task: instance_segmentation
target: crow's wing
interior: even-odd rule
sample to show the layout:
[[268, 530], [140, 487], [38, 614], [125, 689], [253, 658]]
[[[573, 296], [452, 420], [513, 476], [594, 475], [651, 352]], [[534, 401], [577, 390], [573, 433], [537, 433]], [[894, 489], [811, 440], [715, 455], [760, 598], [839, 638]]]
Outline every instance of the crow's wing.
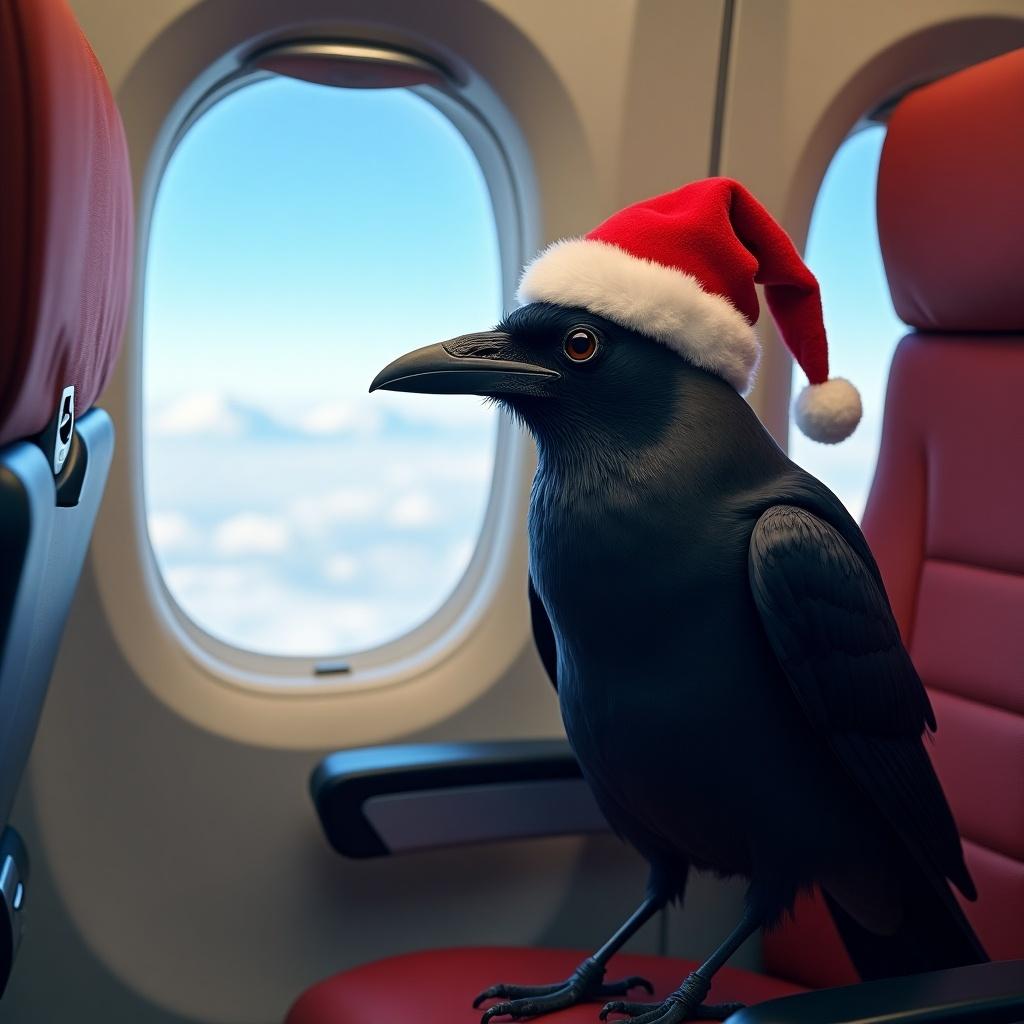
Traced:
[[532, 628], [535, 644], [553, 686], [558, 690], [557, 671], [557, 658], [556, 643], [552, 627], [546, 611], [530, 576], [528, 589]]
[[769, 508], [757, 522], [750, 542], [748, 567], [753, 596], [771, 646], [812, 726], [823, 736], [842, 765], [922, 865], [931, 865], [970, 898], [976, 893], [964, 862], [957, 829], [921, 739], [925, 731], [937, 727], [928, 697], [905, 649], [879, 578], [836, 529], [803, 509], [781, 505]]

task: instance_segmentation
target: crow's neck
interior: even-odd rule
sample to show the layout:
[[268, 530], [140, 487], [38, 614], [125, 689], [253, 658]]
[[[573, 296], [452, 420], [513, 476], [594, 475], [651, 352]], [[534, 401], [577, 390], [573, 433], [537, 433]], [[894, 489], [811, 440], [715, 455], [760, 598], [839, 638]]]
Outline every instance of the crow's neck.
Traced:
[[592, 428], [585, 433], [573, 430], [535, 432], [538, 454], [538, 467], [533, 489], [546, 491], [552, 499], [590, 499], [604, 495], [611, 496], [624, 491], [634, 491], [648, 487], [669, 468], [668, 450], [656, 439], [626, 436], [609, 431]]
[[530, 425], [538, 447], [538, 468], [534, 483], [534, 501], [556, 506], [620, 504], [665, 502], [678, 514], [691, 502], [697, 509], [710, 510], [719, 498], [725, 499], [763, 485], [790, 464], [744, 400], [726, 385], [722, 388], [698, 384], [680, 389], [671, 414], [658, 422], [642, 415], [599, 418], [589, 414], [573, 416], [571, 411]]

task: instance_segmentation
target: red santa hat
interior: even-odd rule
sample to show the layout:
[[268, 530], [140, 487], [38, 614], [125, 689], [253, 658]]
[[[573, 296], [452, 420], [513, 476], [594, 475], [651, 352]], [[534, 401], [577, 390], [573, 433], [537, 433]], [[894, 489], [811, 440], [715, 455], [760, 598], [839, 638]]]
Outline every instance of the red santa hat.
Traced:
[[763, 285], [766, 300], [783, 339], [809, 380], [794, 405], [797, 424], [810, 439], [834, 444], [851, 435], [862, 415], [859, 393], [846, 379], [828, 377], [828, 355], [818, 283], [801, 259], [789, 237], [767, 211], [741, 184], [728, 178], [711, 177], [619, 211], [585, 236], [553, 243], [527, 266], [519, 286], [519, 300], [581, 307], [668, 345], [693, 363], [724, 378], [742, 394], [750, 390], [761, 350], [753, 327], [760, 315], [755, 283]]

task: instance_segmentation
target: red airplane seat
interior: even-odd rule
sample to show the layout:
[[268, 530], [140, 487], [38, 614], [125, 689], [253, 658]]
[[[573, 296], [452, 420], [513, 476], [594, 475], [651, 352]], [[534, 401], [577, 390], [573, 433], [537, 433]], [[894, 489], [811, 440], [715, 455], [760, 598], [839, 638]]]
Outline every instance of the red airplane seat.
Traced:
[[[473, 995], [500, 980], [539, 984], [567, 977], [592, 950], [485, 947], [429, 951], [387, 958], [346, 971], [310, 988], [292, 1007], [285, 1024], [360, 1024], [364, 1022], [413, 1020], [418, 1024], [479, 1024], [482, 1011], [471, 1007]], [[801, 986], [767, 976], [726, 966], [716, 975], [713, 992], [715, 1000], [754, 1003], [803, 991]], [[672, 958], [622, 953], [613, 959], [609, 980], [636, 974], [651, 980], [660, 999], [676, 989], [684, 976], [698, 964]], [[561, 1024], [596, 1024], [600, 1003], [585, 1003], [543, 1018]], [[642, 990], [636, 990], [629, 998], [650, 999]]]
[[[994, 960], [1024, 958], [1024, 513], [1024, 257], [1024, 50], [1018, 50], [960, 72], [908, 96], [892, 114], [879, 168], [877, 203], [879, 238], [893, 303], [900, 318], [916, 330], [900, 341], [891, 366], [879, 459], [863, 527], [880, 566], [905, 641], [931, 696], [939, 726], [930, 750], [964, 838], [966, 857], [980, 894], [965, 910]], [[811, 986], [840, 984], [855, 976], [820, 900], [805, 900], [792, 924], [765, 938], [765, 970]]]
[[[976, 66], [913, 93], [898, 106], [891, 119], [879, 173], [878, 218], [884, 261], [897, 313], [916, 330], [901, 341], [891, 369], [879, 462], [863, 525], [881, 566], [905, 640], [931, 693], [940, 727], [931, 749], [966, 842], [968, 860], [981, 896], [967, 911], [994, 959], [1024, 958], [1024, 628], [1024, 457], [1024, 293], [1020, 244], [1024, 228], [1024, 49]], [[475, 1024], [480, 1016], [468, 1003], [476, 991], [499, 980], [540, 983], [566, 977], [584, 953], [538, 949], [454, 949], [395, 957], [340, 973], [309, 989], [293, 1006], [286, 1024], [356, 1024], [381, 1019], [414, 1019], [423, 1024]], [[819, 900], [808, 898], [798, 906], [794, 920], [764, 937], [764, 974], [725, 969], [715, 978], [711, 1000], [756, 1002], [799, 989], [850, 984], [858, 979]], [[655, 981], [660, 998], [675, 988], [694, 964], [669, 958], [616, 956], [608, 977], [641, 974]], [[562, 1022], [594, 1022], [597, 1007], [584, 1004], [544, 1019]]]
[[80, 573], [112, 453], [113, 431], [108, 415], [92, 407], [112, 371], [121, 342], [129, 300], [133, 226], [130, 170], [123, 127], [102, 70], [64, 0], [0, 0], [0, 882], [0, 994], [18, 943], [28, 872], [27, 852], [14, 830], [5, 827], [32, 741], [70, 602]]
[[64, 388], [73, 385], [79, 415], [94, 403], [112, 371], [120, 346], [129, 296], [132, 244], [131, 178], [122, 123], [102, 70], [68, 6], [60, 0], [5, 0], [0, 6], [0, 253], [0, 445], [40, 433], [51, 421]]

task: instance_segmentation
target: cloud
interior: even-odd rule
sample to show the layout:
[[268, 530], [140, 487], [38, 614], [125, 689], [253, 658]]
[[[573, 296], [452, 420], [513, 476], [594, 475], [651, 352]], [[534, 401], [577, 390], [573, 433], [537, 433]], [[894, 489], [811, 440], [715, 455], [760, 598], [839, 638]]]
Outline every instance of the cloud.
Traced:
[[187, 549], [196, 545], [198, 541], [198, 533], [183, 515], [172, 512], [165, 513], [152, 513], [148, 516], [147, 523], [149, 535], [152, 545], [162, 555]]
[[303, 433], [284, 419], [254, 404], [246, 403], [216, 392], [203, 391], [186, 394], [152, 413], [152, 422], [149, 428], [155, 437], [170, 438], [194, 438], [200, 440], [215, 438], [280, 441], [301, 438]]
[[332, 582], [339, 583], [349, 583], [357, 577], [360, 569], [358, 561], [350, 555], [344, 554], [335, 554], [329, 558], [324, 565], [323, 572], [325, 578]]
[[224, 397], [212, 392], [203, 392], [186, 395], [163, 409], [154, 416], [152, 427], [154, 433], [160, 436], [189, 436], [214, 434], [220, 436], [240, 436], [244, 430], [244, 422], [231, 408]]
[[499, 414], [478, 396], [460, 395], [431, 395], [381, 391], [372, 395], [372, 400], [383, 408], [401, 416], [406, 422], [438, 428], [462, 428], [475, 431], [484, 430], [493, 430]]
[[433, 483], [437, 482], [486, 485], [492, 478], [494, 467], [494, 450], [489, 444], [485, 449], [439, 450], [436, 445], [425, 446], [412, 457], [395, 459], [380, 467], [380, 478], [391, 485], [404, 486], [426, 482]]
[[321, 496], [298, 498], [289, 503], [287, 513], [289, 519], [307, 530], [322, 531], [334, 526], [367, 522], [373, 519], [381, 507], [383, 495], [382, 489], [364, 486], [352, 486], [334, 489]]
[[353, 433], [366, 434], [374, 434], [381, 429], [384, 419], [380, 409], [368, 408], [366, 403], [341, 400], [334, 400], [316, 406], [298, 417], [298, 425], [301, 430], [313, 436], [328, 436]]
[[409, 598], [421, 599], [424, 594], [430, 594], [439, 605], [456, 581], [446, 577], [443, 553], [430, 537], [420, 540], [411, 535], [407, 541], [383, 541], [369, 545], [364, 552], [367, 575], [380, 591], [405, 600]]
[[225, 642], [255, 652], [288, 656], [327, 656], [371, 647], [390, 640], [422, 619], [417, 608], [387, 596], [337, 600], [325, 596], [322, 591], [297, 585], [279, 576], [270, 565], [253, 562], [225, 566], [194, 564], [179, 566], [166, 572], [168, 588], [185, 613], [199, 626]]
[[441, 509], [429, 494], [423, 491], [416, 491], [401, 495], [391, 506], [388, 513], [388, 522], [394, 527], [413, 530], [422, 529], [439, 523], [442, 518]]
[[148, 409], [149, 428], [156, 437], [215, 437], [272, 436], [315, 439], [349, 435], [370, 436], [380, 434], [403, 440], [411, 437], [462, 434], [469, 436], [492, 430], [495, 413], [485, 409], [435, 404], [437, 396], [414, 396], [426, 403], [380, 402], [377, 397], [333, 398], [313, 404], [293, 400], [259, 402], [257, 396], [243, 400], [212, 389], [181, 393], [174, 399], [158, 403]]
[[246, 554], [279, 554], [290, 546], [291, 535], [288, 523], [283, 519], [251, 513], [241, 513], [221, 522], [214, 531], [213, 540], [214, 550], [221, 555], [230, 556]]

